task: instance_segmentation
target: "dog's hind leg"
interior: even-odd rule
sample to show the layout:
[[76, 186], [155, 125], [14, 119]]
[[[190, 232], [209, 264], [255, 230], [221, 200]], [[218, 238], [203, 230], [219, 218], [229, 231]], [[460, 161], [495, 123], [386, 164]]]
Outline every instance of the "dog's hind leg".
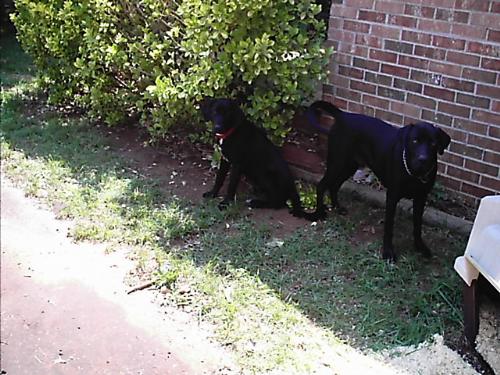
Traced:
[[338, 198], [338, 192], [343, 183], [350, 177], [353, 175], [358, 168], [358, 164], [354, 161], [350, 161], [343, 166], [329, 181], [328, 188], [330, 196], [332, 207], [335, 211], [342, 215], [346, 214], [347, 210], [339, 203]]

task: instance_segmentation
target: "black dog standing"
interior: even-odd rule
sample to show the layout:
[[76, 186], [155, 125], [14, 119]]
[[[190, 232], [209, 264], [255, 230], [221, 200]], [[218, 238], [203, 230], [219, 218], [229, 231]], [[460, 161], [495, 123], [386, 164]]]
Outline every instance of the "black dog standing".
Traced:
[[313, 122], [317, 124], [317, 111], [322, 110], [335, 117], [335, 123], [329, 132], [328, 143], [327, 170], [317, 187], [317, 201], [316, 214], [318, 219], [326, 216], [323, 198], [326, 190], [329, 190], [333, 207], [341, 213], [346, 211], [339, 204], [337, 194], [341, 185], [360, 167], [369, 166], [387, 189], [382, 258], [394, 261], [396, 257], [392, 244], [394, 219], [397, 204], [402, 197], [413, 199], [413, 231], [415, 248], [428, 258], [431, 254], [421, 237], [422, 218], [426, 199], [434, 183], [437, 171], [437, 153], [442, 154], [449, 144], [451, 139], [445, 132], [429, 123], [423, 122], [399, 128], [393, 126], [381, 120], [365, 115], [344, 112], [330, 103], [323, 101], [317, 101], [310, 106], [309, 111]]
[[228, 172], [230, 171], [230, 178], [226, 195], [218, 207], [223, 209], [234, 200], [237, 187], [242, 175], [246, 176], [252, 184], [260, 197], [249, 200], [247, 204], [253, 208], [272, 208], [277, 209], [286, 207], [287, 199], [291, 200], [292, 208], [291, 213], [295, 216], [313, 220], [312, 215], [303, 211], [293, 178], [288, 166], [277, 148], [267, 137], [264, 131], [258, 128], [247, 119], [236, 101], [229, 99], [204, 99], [200, 106], [205, 120], [214, 122], [214, 131], [221, 148], [222, 156], [214, 187], [203, 195], [212, 199], [217, 196]]

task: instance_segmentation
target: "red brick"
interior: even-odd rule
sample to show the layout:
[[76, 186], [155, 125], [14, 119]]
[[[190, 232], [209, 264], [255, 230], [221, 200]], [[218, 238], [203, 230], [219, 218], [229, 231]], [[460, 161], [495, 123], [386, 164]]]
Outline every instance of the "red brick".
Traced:
[[412, 67], [425, 70], [428, 69], [429, 65], [429, 60], [413, 57], [414, 56], [399, 55], [398, 64]]
[[353, 43], [355, 39], [355, 33], [353, 32], [346, 31], [334, 29], [329, 29], [328, 36], [329, 39], [341, 42], [344, 42]]
[[379, 74], [374, 72], [366, 71], [365, 74], [364, 79], [366, 82], [370, 82], [379, 85], [391, 86], [393, 78], [390, 76], [382, 74]]
[[431, 84], [440, 86], [442, 84], [444, 77], [440, 74], [426, 72], [412, 69], [411, 71], [410, 78], [417, 81], [425, 83], [429, 83]]
[[500, 126], [500, 113], [489, 112], [484, 110], [474, 109], [473, 111], [472, 118], [478, 121], [479, 121], [493, 125]]
[[429, 6], [441, 7], [444, 8], [453, 8], [454, 4], [454, 0], [425, 0], [425, 4]]
[[432, 40], [432, 35], [419, 32], [411, 31], [407, 30], [403, 30], [402, 33], [402, 38], [403, 40], [417, 43], [426, 45], [430, 45]]
[[369, 70], [378, 71], [379, 71], [380, 63], [378, 62], [373, 61], [357, 57], [354, 57], [353, 61], [353, 65], [357, 67]]
[[446, 152], [441, 158], [441, 161], [443, 161], [458, 167], [463, 167], [465, 159], [461, 156], [454, 154], [450, 152]]
[[[340, 88], [336, 88], [335, 91], [335, 97], [339, 97], [343, 98], [347, 100], [356, 101], [361, 101], [361, 93], [358, 92], [351, 89]], [[351, 81], [351, 83], [353, 82], [355, 81]]]
[[349, 19], [355, 19], [357, 15], [358, 11], [358, 7], [350, 7], [343, 5], [336, 4], [332, 4], [331, 11], [331, 17], [341, 17]]
[[393, 89], [388, 87], [378, 86], [377, 91], [377, 95], [391, 99], [400, 101], [404, 101], [405, 99], [405, 92], [400, 90]]
[[355, 32], [368, 33], [370, 29], [370, 25], [367, 23], [357, 22], [359, 21], [344, 20], [344, 29], [347, 30]]
[[496, 112], [500, 113], [500, 101], [492, 101], [491, 111]]
[[463, 156], [474, 158], [479, 160], [482, 159], [483, 154], [483, 150], [480, 148], [470, 145], [464, 145], [466, 144], [456, 142], [457, 138], [451, 135], [452, 139], [452, 141], [450, 145], [450, 151]]
[[482, 26], [488, 28], [498, 28], [498, 14], [493, 13], [477, 12], [472, 12], [470, 18], [470, 22], [468, 22], [472, 25]]
[[496, 177], [498, 174], [499, 169], [498, 166], [493, 166], [483, 163], [469, 159], [465, 159], [465, 168], [472, 170], [481, 174], [485, 174]]
[[375, 94], [376, 92], [376, 86], [365, 82], [353, 80], [351, 80], [350, 85], [350, 89], [368, 93]]
[[470, 114], [470, 108], [449, 103], [443, 102], [439, 102], [438, 105], [438, 110], [452, 115], [456, 117], [462, 117], [469, 118]]
[[[491, 125], [489, 128], [488, 132], [488, 136], [498, 139], [500, 143], [500, 128], [499, 126]], [[499, 152], [500, 150], [500, 144], [499, 146]]]
[[421, 109], [418, 107], [410, 104], [394, 101], [390, 103], [390, 110], [397, 113], [402, 114], [406, 116], [410, 116], [415, 118], [419, 118], [421, 113]]
[[500, 55], [500, 47], [498, 46], [476, 42], [470, 41], [467, 47], [467, 51], [470, 52], [489, 56], [496, 57]]
[[347, 110], [350, 112], [357, 113], [361, 113], [369, 116], [373, 116], [375, 112], [374, 108], [355, 102], [348, 102], [348, 105]]
[[494, 151], [498, 151], [500, 147], [500, 142], [498, 139], [488, 138], [473, 134], [469, 134], [468, 139], [468, 144], [473, 145], [482, 149], [486, 149]]
[[461, 185], [462, 184], [459, 180], [445, 176], [440, 175], [437, 177], [437, 181], [438, 181], [446, 187], [455, 191], [460, 191]]
[[394, 87], [408, 91], [411, 91], [419, 94], [422, 93], [422, 89], [423, 85], [419, 83], [413, 81], [405, 80], [397, 78], [394, 78]]
[[378, 37], [369, 35], [367, 34], [357, 34], [356, 37], [356, 44], [360, 44], [371, 47], [377, 48], [381, 48], [382, 46], [382, 39]]
[[415, 28], [417, 23], [417, 19], [416, 18], [398, 15], [389, 15], [388, 18], [387, 23], [391, 25], [397, 25], [402, 27]]
[[403, 116], [391, 111], [387, 111], [380, 109], [376, 109], [375, 112], [375, 117], [379, 118], [390, 123], [397, 125], [403, 125], [404, 121], [404, 120]]
[[466, 105], [473, 107], [477, 107], [487, 109], [489, 109], [490, 105], [490, 101], [491, 102], [489, 98], [480, 97], [475, 95], [469, 95], [462, 93], [458, 93], [457, 96], [457, 103], [458, 103]]
[[487, 150], [484, 154], [483, 160], [488, 163], [496, 165], [500, 165], [500, 153], [496, 153], [488, 151]]
[[450, 49], [447, 53], [446, 59], [447, 61], [463, 65], [475, 66], [479, 66], [480, 61], [480, 57], [476, 55], [459, 52], [451, 50]]
[[415, 16], [419, 18], [422, 17], [429, 18], [433, 18], [436, 10], [434, 7], [423, 6], [419, 5], [406, 4], [404, 10], [404, 14]]
[[480, 183], [480, 185], [486, 187], [484, 188], [490, 189], [496, 192], [497, 194], [500, 193], [500, 178], [492, 178], [485, 176], [481, 176]]
[[439, 33], [450, 33], [451, 29], [451, 23], [449, 22], [424, 19], [419, 19], [418, 22], [418, 29], [427, 31], [432, 30], [432, 32]]
[[499, 42], [500, 42], [500, 30], [489, 29], [488, 31], [487, 38], [488, 41]]
[[430, 96], [439, 99], [449, 101], [454, 101], [455, 97], [455, 92], [447, 89], [439, 88], [432, 86], [425, 86], [424, 89], [424, 95]]
[[396, 27], [390, 27], [382, 25], [374, 24], [373, 24], [371, 29], [371, 33], [370, 34], [384, 38], [397, 40], [400, 39], [401, 31], [401, 29]]
[[[468, 135], [468, 133], [456, 128], [451, 128], [446, 130], [449, 135], [453, 141], [460, 143], [466, 143]], [[482, 155], [482, 150], [478, 149], [479, 155], [479, 159]], [[474, 152], [477, 150], [466, 150], [469, 152]], [[470, 155], [468, 155], [472, 157], [474, 156]], [[453, 151], [456, 152], [456, 151], [457, 150]]]
[[428, 47], [417, 45], [415, 45], [415, 47], [414, 51], [415, 55], [426, 57], [432, 59], [440, 60], [444, 60], [446, 55], [446, 50], [433, 47]]
[[464, 37], [470, 39], [472, 38], [477, 39], [484, 39], [486, 34], [487, 29], [483, 27], [479, 26], [474, 26], [463, 24], [458, 24], [454, 23], [456, 24], [452, 24], [451, 33], [460, 37]]
[[381, 72], [384, 73], [397, 76], [404, 78], [408, 78], [410, 70], [409, 69], [394, 65], [382, 64], [381, 68]]
[[408, 93], [407, 98], [407, 102], [411, 104], [414, 104], [420, 107], [423, 107], [431, 109], [435, 109], [436, 107], [436, 100], [418, 95], [410, 93]]
[[337, 74], [332, 74], [330, 80], [331, 83], [335, 86], [339, 87], [348, 88], [349, 86], [350, 80], [347, 78], [343, 76], [341, 76]]
[[375, 10], [383, 12], [390, 14], [400, 14], [404, 13], [405, 5], [404, 3], [397, 1], [398, 2], [382, 1], [378, 0], [375, 4]]
[[459, 9], [480, 11], [482, 12], [486, 12], [489, 10], [490, 2], [486, 0], [456, 0], [455, 3], [455, 8]]
[[447, 126], [451, 126], [453, 122], [453, 117], [448, 115], [443, 114], [439, 112], [435, 112], [424, 109], [423, 108], [421, 118], [426, 121], [430, 122]]
[[467, 24], [469, 20], [469, 16], [470, 14], [469, 12], [461, 11], [454, 11], [453, 14], [452, 18], [452, 22], [462, 23]]
[[362, 99], [362, 103], [371, 106], [386, 109], [390, 108], [389, 107], [389, 100], [378, 98], [380, 97], [365, 94]]
[[347, 6], [358, 7], [364, 9], [372, 9], [374, 4], [374, 0], [344, 0], [344, 4]]
[[464, 50], [465, 46], [465, 40], [446, 37], [437, 35], [433, 35], [432, 40], [432, 45], [438, 47], [446, 48], [449, 49]]
[[413, 54], [414, 44], [397, 41], [389, 40], [386, 39], [384, 42], [384, 49], [406, 54]]
[[496, 13], [500, 13], [500, 2], [496, 1], [493, 1], [491, 7], [491, 12]]
[[358, 19], [367, 21], [372, 22], [385, 23], [386, 18], [386, 14], [384, 13], [377, 12], [364, 10], [360, 10], [359, 13]]
[[364, 74], [363, 70], [358, 69], [351, 67], [341, 65], [339, 68], [338, 73], [341, 75], [347, 76], [353, 78], [362, 79]]
[[488, 125], [469, 120], [470, 119], [454, 118], [453, 127], [457, 129], [460, 129], [464, 131], [469, 133], [470, 132], [483, 135], [487, 135], [488, 129]]
[[483, 57], [481, 63], [481, 67], [485, 69], [497, 71], [497, 72], [500, 71], [500, 59], [492, 59]]
[[433, 72], [444, 74], [450, 76], [460, 77], [462, 73], [462, 68], [460, 65], [443, 63], [436, 61], [431, 61], [429, 64], [429, 70]]
[[333, 55], [333, 59], [332, 59], [334, 63], [346, 65], [352, 65], [352, 56], [350, 55], [337, 52]]
[[442, 84], [443, 87], [447, 88], [454, 89], [464, 92], [474, 92], [475, 88], [475, 82], [456, 79], [448, 77], [443, 77]]
[[464, 68], [462, 74], [462, 78], [469, 79], [486, 83], [495, 84], [497, 79], [497, 73], [493, 72], [483, 71], [485, 70], [479, 70], [468, 68]]
[[371, 59], [392, 63], [396, 63], [397, 59], [397, 55], [394, 53], [384, 51], [380, 50], [370, 49], [369, 57]]
[[491, 86], [478, 84], [477, 87], [476, 93], [479, 95], [485, 96], [493, 98], [500, 99], [500, 87], [498, 86]]
[[479, 181], [479, 174], [469, 171], [465, 169], [459, 168], [449, 165], [447, 169], [447, 174], [451, 176], [459, 179], [463, 181], [473, 182], [474, 183], [478, 183]]
[[429, 70], [438, 73], [444, 74], [450, 76], [460, 77], [462, 72], [462, 67], [459, 65], [450, 64], [442, 63], [435, 61], [430, 61], [429, 66]]
[[465, 182], [463, 182], [462, 187], [462, 191], [465, 193], [472, 195], [476, 197], [481, 198], [485, 196], [492, 195], [494, 194], [494, 191], [482, 188], [482, 187], [472, 185]]

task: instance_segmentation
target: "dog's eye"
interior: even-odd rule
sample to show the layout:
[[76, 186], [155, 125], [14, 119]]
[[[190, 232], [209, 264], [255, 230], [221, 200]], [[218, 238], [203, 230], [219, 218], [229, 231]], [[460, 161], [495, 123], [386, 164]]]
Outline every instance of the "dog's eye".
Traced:
[[412, 143], [414, 144], [418, 144], [419, 142], [419, 140], [417, 139], [413, 139]]

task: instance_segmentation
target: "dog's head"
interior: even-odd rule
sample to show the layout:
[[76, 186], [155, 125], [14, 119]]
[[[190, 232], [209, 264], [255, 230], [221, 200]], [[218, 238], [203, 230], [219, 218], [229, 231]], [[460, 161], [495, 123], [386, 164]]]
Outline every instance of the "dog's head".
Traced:
[[200, 108], [206, 121], [212, 121], [214, 125], [213, 131], [217, 135], [221, 135], [225, 134], [233, 128], [238, 127], [244, 119], [244, 113], [236, 101], [231, 99], [221, 98], [213, 99], [215, 98], [204, 98], [200, 104]]
[[425, 122], [418, 122], [420, 123], [410, 125], [405, 147], [406, 151], [406, 162], [411, 171], [418, 177], [423, 177], [431, 171], [435, 167], [437, 159], [437, 153], [442, 154], [449, 144], [451, 140], [450, 136], [442, 130], [432, 124]]

